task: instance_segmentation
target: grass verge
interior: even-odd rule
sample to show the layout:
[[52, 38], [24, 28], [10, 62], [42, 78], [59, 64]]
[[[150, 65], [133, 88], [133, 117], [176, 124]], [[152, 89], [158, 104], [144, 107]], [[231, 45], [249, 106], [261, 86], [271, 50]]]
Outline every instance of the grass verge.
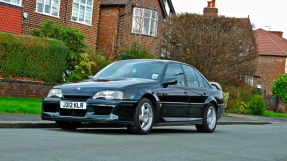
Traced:
[[[272, 111], [267, 111], [269, 110], [266, 111], [259, 116], [275, 117], [287, 117], [287, 113], [276, 113]], [[240, 110], [234, 109], [236, 110], [228, 110], [228, 112], [231, 112], [240, 113]], [[246, 110], [246, 114], [250, 114], [253, 115], [251, 111], [252, 110]]]
[[25, 99], [27, 98], [18, 98], [4, 97], [0, 97], [0, 113], [9, 113], [28, 114], [41, 114], [42, 108], [42, 99], [37, 99], [31, 98]]

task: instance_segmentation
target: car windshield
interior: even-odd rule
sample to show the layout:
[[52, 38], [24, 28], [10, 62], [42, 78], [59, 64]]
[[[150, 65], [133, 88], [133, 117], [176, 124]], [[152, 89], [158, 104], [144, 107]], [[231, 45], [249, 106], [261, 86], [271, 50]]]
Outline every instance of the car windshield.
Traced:
[[164, 66], [164, 62], [146, 61], [118, 61], [120, 62], [115, 62], [111, 64], [102, 70], [93, 77], [97, 79], [109, 80], [135, 78], [148, 79], [157, 80], [159, 77], [162, 71]]

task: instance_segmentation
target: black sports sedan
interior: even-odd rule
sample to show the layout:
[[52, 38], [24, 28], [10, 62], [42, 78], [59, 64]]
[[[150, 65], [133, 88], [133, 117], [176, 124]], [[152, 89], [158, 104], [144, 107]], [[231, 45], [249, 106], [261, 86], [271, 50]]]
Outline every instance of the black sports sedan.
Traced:
[[57, 125], [63, 129], [74, 130], [81, 126], [82, 122], [109, 124], [119, 124], [127, 127], [128, 131], [132, 133], [142, 134], [146, 134], [150, 132], [153, 126], [170, 125], [195, 124], [198, 131], [211, 133], [215, 130], [218, 119], [222, 117], [225, 108], [223, 104], [223, 93], [219, 84], [208, 82], [206, 78], [192, 66], [180, 62], [164, 60], [140, 60], [132, 60], [116, 61], [103, 69], [95, 75], [84, 81], [59, 85], [53, 87], [50, 91], [47, 97], [43, 99], [42, 106], [42, 119], [56, 121]]

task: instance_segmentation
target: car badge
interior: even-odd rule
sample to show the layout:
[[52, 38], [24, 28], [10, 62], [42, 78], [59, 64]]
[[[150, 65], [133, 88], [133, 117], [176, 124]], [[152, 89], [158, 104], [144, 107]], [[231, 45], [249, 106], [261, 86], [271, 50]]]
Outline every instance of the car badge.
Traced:
[[78, 89], [77, 87], [77, 90], [81, 90], [80, 86]]

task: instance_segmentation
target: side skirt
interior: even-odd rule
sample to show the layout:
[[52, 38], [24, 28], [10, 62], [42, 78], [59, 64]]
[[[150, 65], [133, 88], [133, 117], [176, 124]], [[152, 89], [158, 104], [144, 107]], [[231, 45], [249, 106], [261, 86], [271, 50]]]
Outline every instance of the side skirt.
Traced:
[[164, 122], [158, 122], [153, 125], [156, 126], [160, 126], [175, 125], [187, 125], [198, 124], [202, 124], [202, 118], [185, 118], [179, 117], [181, 118], [177, 117], [163, 117], [160, 119]]

